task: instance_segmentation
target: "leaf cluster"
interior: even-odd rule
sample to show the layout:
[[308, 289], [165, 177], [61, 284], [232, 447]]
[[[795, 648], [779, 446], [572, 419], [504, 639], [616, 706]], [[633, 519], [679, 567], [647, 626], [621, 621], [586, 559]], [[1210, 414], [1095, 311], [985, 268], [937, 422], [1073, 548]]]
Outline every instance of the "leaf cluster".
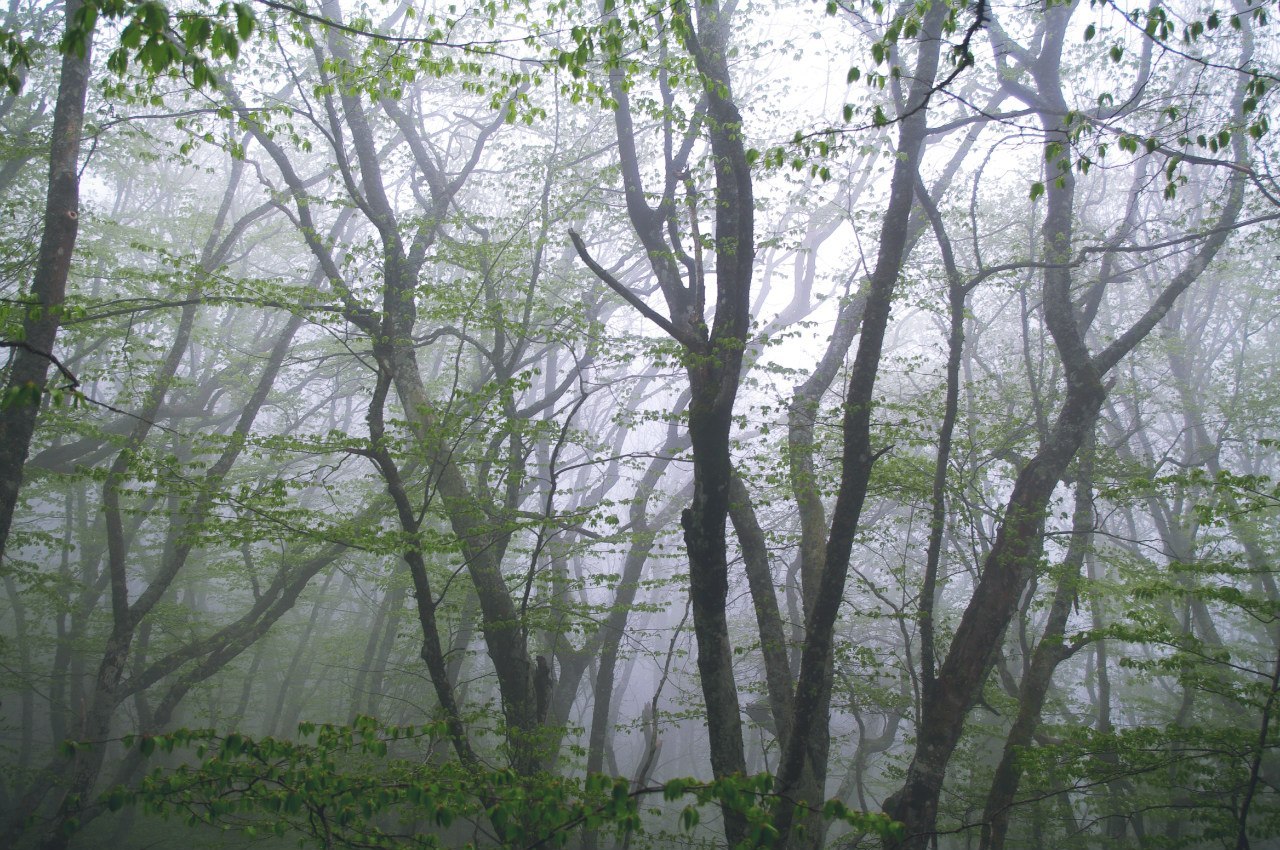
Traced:
[[[711, 804], [741, 810], [750, 825], [747, 846], [769, 847], [777, 834], [773, 824], [775, 806], [792, 804], [775, 794], [771, 775], [731, 776], [708, 782], [682, 777], [654, 787], [633, 787], [628, 780], [595, 774], [579, 779], [542, 773], [523, 777], [508, 769], [474, 769], [429, 758], [429, 752], [448, 736], [445, 723], [393, 727], [363, 715], [349, 724], [299, 724], [299, 741], [185, 729], [158, 736], [128, 736], [121, 743], [143, 756], [192, 750], [198, 763], [153, 770], [135, 791], [116, 786], [99, 801], [113, 811], [135, 803], [161, 815], [180, 815], [190, 824], [214, 824], [253, 836], [261, 833], [296, 834], [316, 846], [433, 848], [452, 845], [450, 828], [456, 821], [467, 821], [499, 846], [517, 848], [562, 847], [576, 829], [612, 829], [620, 833], [645, 831], [639, 803], [646, 797], [659, 797], [668, 804], [686, 801], [678, 816], [682, 830], [693, 831], [701, 821], [701, 810]], [[891, 838], [901, 827], [883, 815], [858, 812], [833, 799], [824, 805], [820, 814], [864, 832]], [[62, 754], [68, 758], [86, 745], [66, 741]]]

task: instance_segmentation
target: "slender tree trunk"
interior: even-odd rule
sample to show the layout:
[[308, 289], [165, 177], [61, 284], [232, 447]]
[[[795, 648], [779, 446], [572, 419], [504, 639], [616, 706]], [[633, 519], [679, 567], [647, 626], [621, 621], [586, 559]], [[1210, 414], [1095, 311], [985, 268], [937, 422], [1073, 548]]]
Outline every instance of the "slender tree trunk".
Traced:
[[662, 527], [673, 511], [674, 501], [654, 519], [649, 518], [649, 498], [670, 463], [670, 459], [685, 440], [671, 433], [665, 445], [650, 464], [637, 489], [638, 496], [630, 511], [630, 524], [633, 535], [611, 610], [601, 627], [602, 641], [598, 651], [599, 664], [595, 680], [593, 705], [586, 768], [588, 774], [601, 772], [603, 768], [605, 743], [612, 727], [611, 721], [618, 656], [632, 604], [635, 600], [644, 567], [652, 551], [657, 529]]
[[[91, 65], [92, 31], [85, 34], [83, 56], [71, 50], [63, 55], [51, 139], [49, 176], [42, 236], [23, 323], [23, 339], [5, 343], [14, 350], [0, 403], [0, 560], [5, 551], [38, 413], [46, 390], [77, 235], [79, 208], [79, 180], [78, 163]], [[68, 26], [82, 4], [81, 0], [67, 0], [64, 13]]]
[[[255, 688], [260, 686], [258, 675], [267, 644], [267, 641], [259, 641], [255, 647], [238, 699], [233, 710], [227, 718], [227, 726], [231, 729], [241, 729], [246, 714], [249, 708], [252, 695]], [[257, 731], [261, 734], [269, 735], [271, 731], [260, 726]]]
[[[726, 610], [728, 593], [727, 529], [731, 478], [730, 433], [749, 327], [755, 248], [753, 186], [741, 116], [734, 99], [728, 61], [733, 6], [710, 1], [671, 9], [677, 20], [673, 28], [702, 78], [702, 96], [679, 153], [667, 160], [664, 188], [657, 208], [652, 208], [644, 191], [629, 100], [621, 67], [612, 70], [609, 83], [617, 104], [614, 115], [627, 210], [667, 302], [669, 316], [662, 316], [595, 262], [576, 233], [569, 232], [580, 257], [598, 277], [683, 346], [691, 395], [688, 413], [688, 431], [693, 457], [694, 490], [691, 504], [680, 516], [689, 563], [690, 589], [699, 675], [706, 711], [712, 773], [718, 779], [745, 773], [745, 751]], [[714, 164], [714, 238], [716, 283], [713, 318], [707, 325], [707, 294], [701, 234], [690, 233], [694, 256], [688, 255], [673, 236], [681, 227], [676, 218], [675, 187], [683, 185], [692, 209], [689, 228], [696, 231], [697, 193], [687, 172], [688, 155], [704, 118]], [[728, 842], [735, 845], [746, 836], [746, 819], [733, 805], [722, 805]], [[671, 141], [671, 126], [663, 128]]]
[[741, 480], [735, 476], [731, 485], [731, 517], [741, 548], [757, 622], [765, 668], [767, 691], [775, 735], [783, 748], [789, 736], [792, 713], [792, 680], [787, 653], [785, 634], [768, 559], [766, 538], [758, 523], [749, 493]]
[[[1056, 420], [1037, 454], [1020, 470], [976, 587], [959, 623], [930, 699], [923, 700], [915, 753], [902, 788], [886, 801], [885, 811], [906, 825], [903, 848], [922, 848], [928, 844], [936, 828], [938, 801], [950, 758], [961, 737], [968, 712], [979, 699], [1007, 627], [1037, 563], [1043, 539], [1044, 523], [1053, 492], [1082, 441], [1092, 432], [1107, 392], [1101, 378], [1148, 335], [1215, 257], [1239, 215], [1243, 199], [1243, 176], [1233, 171], [1216, 229], [1138, 318], [1096, 355], [1090, 353], [1084, 338], [1107, 280], [1101, 281], [1087, 293], [1080, 309], [1073, 300], [1072, 254], [1074, 231], [1075, 176], [1066, 169], [1047, 182], [1043, 233], [1045, 267], [1042, 285], [1042, 311], [1063, 368], [1066, 392]], [[1070, 130], [1062, 117], [1068, 114], [1061, 78], [1062, 52], [1073, 7], [1052, 5], [1044, 12], [1046, 20], [1039, 52], [1029, 66], [1037, 90], [1031, 101], [1045, 130], [1046, 162], [1056, 162], [1056, 152], [1070, 146]], [[1242, 140], [1234, 143], [1237, 163], [1245, 156]]]
[[1056, 668], [1079, 647], [1064, 643], [1066, 625], [1077, 598], [1081, 571], [1093, 530], [1094, 514], [1092, 503], [1092, 434], [1081, 451], [1077, 469], [1072, 535], [1064, 561], [1060, 569], [1048, 619], [1041, 638], [1033, 653], [1029, 669], [1020, 686], [1018, 712], [1008, 736], [988, 794], [983, 817], [979, 850], [1003, 850], [1013, 808], [1023, 772], [1020, 762], [1021, 751], [1031, 745]]
[[[733, 413], [750, 316], [750, 294], [755, 253], [752, 173], [746, 157], [742, 118], [733, 99], [728, 64], [730, 11], [711, 1], [696, 4], [696, 30], [690, 20], [685, 30], [686, 45], [706, 82], [710, 142], [715, 165], [715, 233], [717, 292], [712, 328], [707, 336], [699, 314], [693, 332], [707, 342], [692, 354], [687, 370], [692, 394], [689, 409], [689, 433], [694, 459], [694, 492], [691, 506], [680, 517], [689, 559], [690, 589], [699, 674], [706, 706], [713, 776], [720, 778], [746, 772], [740, 712], [727, 619], [728, 567], [726, 536], [733, 471], [729, 445]], [[745, 838], [746, 820], [731, 805], [722, 806], [727, 838], [732, 846]], [[704, 294], [699, 280], [694, 303], [701, 304]]]
[[[17, 584], [10, 575], [4, 575], [3, 582], [13, 613], [15, 635], [13, 639], [23, 677], [33, 674], [26, 606], [23, 602]], [[19, 729], [21, 737], [16, 765], [18, 774], [25, 773], [30, 766], [35, 727], [35, 683], [20, 681], [20, 712]], [[0, 789], [6, 788], [10, 780], [6, 777], [5, 781], [0, 781]], [[0, 803], [0, 812], [5, 809]]]
[[[1087, 359], [1084, 373], [1069, 381], [1067, 397], [1048, 441], [1017, 478], [993, 546], [986, 559], [980, 579], [962, 618], [929, 697], [923, 700], [915, 753], [903, 787], [886, 802], [885, 811], [907, 826], [902, 848], [924, 848], [933, 832], [946, 767], [962, 733], [966, 716], [980, 696], [1001, 640], [1041, 552], [1045, 516], [1052, 493], [1085, 434], [1092, 428], [1106, 392]], [[1073, 323], [1068, 304], [1067, 320]]]
[[871, 414], [876, 380], [895, 289], [905, 254], [910, 215], [925, 141], [927, 109], [939, 63], [941, 29], [948, 13], [944, 4], [933, 4], [922, 22], [916, 66], [908, 100], [909, 108], [901, 123], [887, 211], [881, 229], [879, 250], [867, 293], [857, 353], [847, 389], [842, 427], [844, 442], [840, 484], [831, 519], [817, 592], [806, 615], [805, 641], [793, 706], [792, 736], [784, 750], [778, 781], [781, 802], [775, 821], [782, 842], [790, 842], [796, 803], [804, 803], [811, 812], [822, 803], [812, 795], [824, 789], [806, 787], [804, 766], [812, 741], [824, 739], [828, 734], [830, 677], [836, 619], [844, 592], [854, 538], [877, 455], [871, 445]]
[[[469, 741], [445, 661], [436, 614], [439, 602], [433, 592], [422, 551], [414, 542], [406, 547], [402, 555], [410, 571], [423, 641], [420, 651], [438, 700], [446, 718], [452, 743], [460, 760], [471, 767], [479, 762]], [[374, 446], [369, 454], [380, 469], [394, 503], [403, 531], [415, 538], [421, 530], [398, 467], [385, 446], [384, 408], [392, 379], [391, 374], [384, 369], [379, 375], [368, 417], [371, 440]], [[517, 747], [530, 745], [527, 740], [513, 740], [513, 730], [508, 730], [508, 738]], [[507, 625], [508, 632], [516, 632], [514, 615]], [[503, 586], [503, 598], [511, 602]], [[477, 589], [482, 598], [485, 592]], [[525, 765], [517, 765], [518, 771]]]
[[[602, 639], [598, 649], [599, 662], [594, 681], [594, 697], [589, 734], [586, 770], [588, 775], [603, 772], [609, 738], [614, 726], [616, 711], [614, 691], [618, 686], [617, 667], [620, 648], [645, 565], [652, 551], [657, 529], [662, 528], [674, 515], [678, 502], [674, 499], [652, 519], [648, 515], [648, 497], [665, 472], [671, 457], [685, 440], [673, 432], [668, 438], [666, 446], [650, 464], [637, 491], [641, 495], [633, 505], [631, 512], [632, 539], [610, 613], [600, 631]], [[583, 834], [582, 850], [594, 850], [598, 842], [598, 831], [593, 829]]]
[[[194, 304], [184, 309], [176, 334], [127, 443], [113, 463], [103, 487], [111, 608], [111, 630], [101, 657], [82, 719], [76, 732], [79, 741], [103, 741], [109, 736], [113, 714], [124, 699], [142, 692], [148, 684], [158, 681], [163, 672], [141, 674], [126, 686], [123, 682], [140, 625], [167, 593], [197, 544], [195, 539], [186, 535], [184, 530], [204, 520], [214, 502], [214, 495], [243, 451], [244, 441], [268, 396], [301, 318], [292, 317], [272, 348], [266, 366], [233, 431], [234, 436], [203, 477], [202, 490], [187, 514], [172, 520], [162, 550], [160, 569], [132, 600], [128, 569], [128, 540], [121, 517], [119, 485], [128, 471], [129, 455], [146, 439], [188, 347], [194, 318]], [[80, 747], [61, 773], [67, 781], [56, 811], [41, 841], [42, 850], [64, 850], [78, 820], [94, 807], [90, 797], [100, 774], [106, 747], [99, 746]], [[210, 269], [239, 233], [236, 227], [220, 246], [214, 247], [239, 176], [239, 168], [231, 179], [215, 231], [210, 237], [202, 262]]]
[[348, 715], [353, 719], [361, 712], [361, 704], [365, 706], [363, 713], [376, 717], [380, 700], [383, 677], [397, 633], [407, 589], [403, 584], [397, 584], [384, 594], [371, 625], [362, 661], [353, 684]]
[[[1113, 733], [1112, 704], [1108, 642], [1104, 639], [1096, 642], [1094, 652], [1097, 679], [1096, 716], [1094, 727], [1101, 736]], [[1115, 844], [1123, 841], [1126, 834], [1126, 819], [1118, 814], [1111, 814], [1104, 819], [1103, 834]], [[1091, 627], [1096, 631], [1101, 631], [1106, 625], [1101, 596], [1097, 591], [1090, 593], [1090, 607]], [[1108, 805], [1118, 811], [1122, 808], [1121, 802], [1126, 789], [1119, 780], [1107, 783]], [[1090, 585], [1096, 585], [1103, 577], [1096, 568], [1096, 560], [1086, 553], [1086, 567]], [[1116, 761], [1114, 753], [1104, 753], [1101, 757], [1104, 762]]]
[[[269, 727], [275, 736], [289, 738], [297, 731], [297, 724], [306, 698], [306, 681], [310, 666], [310, 657], [315, 655], [311, 642], [322, 614], [328, 607], [326, 593], [338, 573], [334, 571], [329, 574], [320, 588], [287, 669], [279, 684], [276, 702]], [[325, 615], [326, 620], [332, 616], [331, 608]]]

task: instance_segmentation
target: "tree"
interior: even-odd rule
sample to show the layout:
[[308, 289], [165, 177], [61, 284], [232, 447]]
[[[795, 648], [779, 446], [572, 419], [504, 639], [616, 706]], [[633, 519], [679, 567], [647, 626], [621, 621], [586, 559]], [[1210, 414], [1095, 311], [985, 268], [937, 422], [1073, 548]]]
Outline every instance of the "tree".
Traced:
[[[747, 4], [470, 7], [438, 13], [334, 4], [261, 10], [264, 42], [237, 65], [207, 61], [217, 31], [240, 39], [235, 5], [201, 18], [150, 4], [99, 10], [125, 28], [108, 66], [156, 71], [146, 84], [104, 87], [78, 275], [72, 275], [55, 355], [80, 382], [76, 406], [42, 411], [4, 572], [4, 706], [17, 766], [7, 790], [12, 836], [62, 846], [77, 823], [130, 835], [132, 815], [103, 817], [126, 802], [147, 801], [206, 825], [260, 829], [271, 819], [320, 844], [526, 844], [640, 842], [651, 828], [774, 846], [1078, 843], [1149, 836], [1189, 843], [1217, 830], [1240, 846], [1272, 835], [1269, 750], [1276, 693], [1266, 521], [1274, 508], [1266, 417], [1224, 400], [1247, 380], [1223, 381], [1212, 417], [1197, 390], [1222, 362], [1202, 340], [1263, 333], [1270, 288], [1260, 285], [1247, 322], [1229, 309], [1231, 241], [1272, 220], [1257, 162], [1269, 145], [1260, 19], [1241, 10], [1174, 29], [1169, 12], [947, 5], [799, 10], [794, 20]], [[1226, 794], [1206, 784], [1208, 764], [1232, 782]], [[1147, 338], [1186, 335], [1189, 355]]]
[[[0, 558], [3, 558], [40, 404], [44, 398], [50, 368], [58, 362], [53, 352], [78, 230], [79, 206], [79, 157], [91, 63], [92, 27], [83, 34], [77, 48], [63, 52], [50, 146], [49, 175], [40, 247], [24, 311], [21, 339], [5, 342], [12, 351], [0, 412]], [[78, 0], [67, 0], [64, 15], [69, 30], [82, 5]], [[63, 366], [61, 370], [74, 391], [77, 381]]]

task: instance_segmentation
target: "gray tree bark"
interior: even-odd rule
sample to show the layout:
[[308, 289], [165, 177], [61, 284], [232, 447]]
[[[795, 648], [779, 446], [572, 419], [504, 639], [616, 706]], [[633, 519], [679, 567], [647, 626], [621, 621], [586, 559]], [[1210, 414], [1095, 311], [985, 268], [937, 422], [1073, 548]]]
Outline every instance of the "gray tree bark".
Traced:
[[[53, 350], [62, 317], [61, 312], [78, 232], [79, 202], [79, 179], [78, 164], [90, 72], [93, 32], [86, 33], [84, 55], [69, 50], [62, 58], [50, 149], [49, 176], [41, 242], [31, 283], [21, 339], [3, 342], [13, 352], [0, 403], [0, 560], [5, 552], [38, 414], [48, 388], [49, 370], [56, 362]], [[68, 26], [83, 3], [79, 0], [67, 0], [63, 11]]]

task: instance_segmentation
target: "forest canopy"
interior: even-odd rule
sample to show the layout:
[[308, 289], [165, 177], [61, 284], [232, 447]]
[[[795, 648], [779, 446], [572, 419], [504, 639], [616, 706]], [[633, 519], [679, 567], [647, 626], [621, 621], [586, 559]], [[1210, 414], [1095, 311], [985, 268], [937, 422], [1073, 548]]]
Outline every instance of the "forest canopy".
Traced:
[[1280, 284], [1273, 279], [1280, 207], [1272, 117], [1280, 56], [1271, 2], [753, 0], [420, 2], [415, 0], [10, 0], [0, 22], [0, 846], [49, 850], [109, 847], [600, 848], [1263, 848], [1280, 841]]

